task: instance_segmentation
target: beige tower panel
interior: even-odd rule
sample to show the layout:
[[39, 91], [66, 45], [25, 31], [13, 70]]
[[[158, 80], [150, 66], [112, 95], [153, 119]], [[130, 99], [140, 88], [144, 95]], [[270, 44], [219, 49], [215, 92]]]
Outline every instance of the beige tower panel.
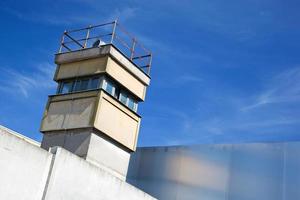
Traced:
[[88, 127], [92, 125], [91, 120], [93, 116], [95, 105], [97, 99], [95, 98], [87, 98], [83, 99], [77, 99], [72, 101], [72, 105], [68, 120], [64, 128], [68, 129], [73, 128], [84, 127]]
[[126, 70], [119, 64], [111, 58], [109, 57], [107, 61], [107, 65], [106, 72], [110, 75], [134, 94], [143, 100], [145, 99], [146, 87], [141, 81], [131, 74]]
[[78, 128], [87, 127], [91, 127], [92, 123], [91, 121], [93, 117], [96, 103], [98, 97], [90, 97], [86, 98], [81, 98], [75, 99], [77, 98], [67, 100], [57, 101], [52, 101], [52, 98], [49, 99], [49, 103], [44, 115], [41, 126], [41, 131], [43, 132], [47, 131], [60, 130]]
[[71, 102], [69, 101], [62, 101], [60, 102], [51, 102], [50, 101], [49, 106], [45, 112], [44, 118], [43, 118], [41, 127], [41, 131], [54, 130], [62, 129], [64, 126], [64, 124], [67, 120], [68, 122], [68, 113], [71, 109]]
[[140, 117], [133, 113], [127, 108], [118, 102], [114, 99], [103, 92], [101, 92], [100, 102], [98, 108], [95, 121], [95, 126], [96, 128], [109, 136], [133, 151], [135, 151], [138, 134], [140, 121]]
[[54, 79], [57, 80], [76, 77], [81, 76], [91, 75], [100, 73], [105, 72], [106, 65], [108, 56], [104, 56], [106, 57], [101, 57], [92, 59], [79, 61], [75, 62], [60, 64], [57, 69]]

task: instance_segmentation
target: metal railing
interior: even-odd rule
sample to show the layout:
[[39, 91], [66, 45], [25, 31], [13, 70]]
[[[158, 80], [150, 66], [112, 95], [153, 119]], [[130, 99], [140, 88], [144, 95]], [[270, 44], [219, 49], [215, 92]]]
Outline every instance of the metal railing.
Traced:
[[102, 45], [112, 44], [126, 56], [130, 60], [144, 72], [149, 75], [150, 73], [152, 58], [152, 53], [148, 50], [140, 43], [115, 20], [115, 21], [94, 26], [89, 26], [85, 28], [67, 31], [64, 32], [62, 37], [59, 52], [60, 53], [70, 52], [88, 48], [99, 47], [104, 46]]

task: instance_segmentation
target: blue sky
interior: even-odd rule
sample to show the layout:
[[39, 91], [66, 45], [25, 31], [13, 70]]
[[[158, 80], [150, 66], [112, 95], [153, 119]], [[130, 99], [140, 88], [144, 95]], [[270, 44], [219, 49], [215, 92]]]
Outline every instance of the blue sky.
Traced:
[[65, 30], [105, 22], [118, 18], [121, 23], [154, 53], [151, 85], [148, 91], [146, 101], [139, 106], [139, 112], [143, 116], [139, 141], [139, 146], [209, 143], [225, 143], [300, 140], [300, 118], [300, 1], [292, 0], [263, 0], [225, 1], [221, 0], [151, 1], [129, 1], [67, 0], [13, 1], [1, 0], [0, 5], [1, 42], [0, 57], [0, 124], [22, 133], [37, 140], [41, 140], [41, 135], [38, 130], [48, 94], [54, 94], [56, 85], [52, 80], [54, 70], [53, 55], [57, 52], [61, 34]]

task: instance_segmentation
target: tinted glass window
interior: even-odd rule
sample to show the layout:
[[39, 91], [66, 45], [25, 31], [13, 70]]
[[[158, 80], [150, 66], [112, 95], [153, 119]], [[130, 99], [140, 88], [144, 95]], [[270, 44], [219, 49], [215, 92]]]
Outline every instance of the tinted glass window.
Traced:
[[104, 90], [117, 99], [123, 104], [129, 108], [130, 109], [136, 112], [137, 110], [137, 103], [136, 99], [132, 96], [130, 94], [126, 89], [122, 89], [119, 85], [111, 80], [107, 77], [103, 76], [99, 76], [97, 77], [93, 76], [88, 78], [87, 77], [81, 78], [78, 77], [77, 79], [65, 81], [60, 82], [59, 85], [57, 93], [60, 94], [64, 94], [79, 91], [83, 91], [91, 89], [103, 88]]
[[81, 81], [79, 80], [78, 80], [75, 82], [74, 91], [79, 91], [80, 89], [80, 85]]
[[88, 89], [89, 79], [83, 79], [85, 80], [81, 80], [80, 86], [80, 90], [87, 90]]
[[105, 82], [107, 82], [105, 90], [112, 95], [114, 95], [114, 88], [113, 84], [107, 81]]
[[120, 89], [117, 87], [115, 87], [115, 92], [114, 97], [118, 99], [120, 94]]
[[64, 93], [62, 94], [72, 92], [72, 90], [73, 82], [64, 82], [61, 90], [61, 93]]
[[132, 109], [136, 112], [137, 112], [138, 104], [136, 100], [134, 104], [134, 109]]
[[57, 93], [58, 94], [62, 93], [62, 91], [63, 83], [59, 83], [57, 90], [56, 94]]
[[120, 98], [119, 99], [122, 103], [126, 105], [127, 101], [127, 95], [125, 95], [122, 91], [120, 94]]
[[91, 81], [90, 89], [94, 89], [98, 88], [100, 78], [98, 76], [97, 78], [93, 78]]
[[129, 97], [128, 103], [128, 107], [132, 110], [136, 109], [135, 108], [134, 101], [130, 98]]

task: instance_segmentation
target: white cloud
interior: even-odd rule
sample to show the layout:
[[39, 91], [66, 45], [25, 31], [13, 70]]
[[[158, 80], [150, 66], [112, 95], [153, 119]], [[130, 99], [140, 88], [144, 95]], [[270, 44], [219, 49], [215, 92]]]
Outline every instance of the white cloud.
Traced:
[[[232, 141], [241, 142], [275, 140], [280, 137], [285, 140], [285, 135], [296, 135], [300, 123], [298, 110], [300, 105], [300, 67], [295, 67], [272, 76], [270, 79], [263, 82], [264, 90], [248, 94], [245, 96], [227, 86], [221, 87], [215, 82], [205, 81], [202, 85], [206, 85], [199, 90], [195, 90], [194, 103], [183, 106], [182, 101], [173, 103], [165, 107], [159, 104], [152, 106], [157, 109], [152, 109], [148, 115], [152, 116], [152, 119], [146, 118], [152, 127], [161, 127], [157, 132], [161, 135], [165, 135], [166, 138], [160, 142], [168, 144], [168, 141], [172, 141], [171, 144], [213, 143], [228, 142]], [[202, 79], [187, 75], [186, 81], [196, 81], [198, 86]], [[201, 93], [199, 97], [197, 92]], [[142, 126], [150, 126], [145, 124]], [[165, 116], [163, 118], [158, 116]]]
[[30, 73], [25, 73], [7, 68], [1, 69], [2, 76], [3, 76], [0, 81], [0, 90], [3, 92], [14, 94], [20, 94], [24, 97], [28, 98], [34, 90], [40, 90], [54, 88], [55, 84], [53, 80], [52, 81], [54, 70], [54, 66], [47, 63], [41, 63], [43, 64], [38, 64], [36, 68]]
[[193, 82], [202, 82], [203, 80], [201, 77], [190, 74], [185, 74], [183, 75], [178, 78], [179, 80], [180, 81], [185, 83], [188, 82], [186, 83]]
[[271, 104], [279, 103], [283, 103], [296, 102], [300, 100], [300, 67], [296, 67], [291, 69], [290, 69], [283, 72], [275, 76], [270, 80], [268, 81], [266, 89], [256, 97], [254, 103], [251, 104], [243, 107], [241, 110], [243, 111], [247, 111], [263, 106]]
[[114, 20], [121, 20], [121, 22], [127, 21], [128, 20], [136, 16], [136, 13], [138, 9], [137, 8], [125, 7], [123, 8], [116, 8], [113, 12], [109, 17], [106, 18], [111, 21]]

